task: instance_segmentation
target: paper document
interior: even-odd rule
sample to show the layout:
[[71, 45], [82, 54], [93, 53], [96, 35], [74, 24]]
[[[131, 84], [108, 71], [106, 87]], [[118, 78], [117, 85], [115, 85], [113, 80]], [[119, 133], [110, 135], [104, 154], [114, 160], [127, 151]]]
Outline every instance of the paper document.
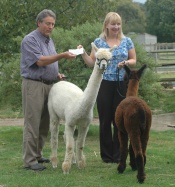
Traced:
[[83, 54], [83, 48], [79, 48], [81, 49], [69, 49], [69, 52], [74, 53], [72, 54], [78, 55]]

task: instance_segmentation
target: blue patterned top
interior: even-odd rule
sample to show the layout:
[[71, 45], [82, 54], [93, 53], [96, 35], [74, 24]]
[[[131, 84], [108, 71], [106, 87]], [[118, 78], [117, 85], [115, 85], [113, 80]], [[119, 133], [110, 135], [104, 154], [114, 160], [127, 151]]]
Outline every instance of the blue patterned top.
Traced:
[[[106, 70], [103, 75], [103, 79], [105, 80], [112, 81], [117, 81], [119, 77], [119, 80], [120, 81], [124, 80], [123, 79], [124, 73], [125, 72], [123, 68], [119, 69], [119, 76], [118, 75], [118, 63], [124, 61], [124, 60], [128, 60], [128, 51], [133, 48], [134, 48], [134, 45], [132, 41], [129, 37], [123, 37], [119, 46], [113, 50], [112, 54], [112, 58]], [[94, 42], [95, 45], [99, 48], [110, 48], [110, 47], [104, 39], [100, 38], [96, 38]]]

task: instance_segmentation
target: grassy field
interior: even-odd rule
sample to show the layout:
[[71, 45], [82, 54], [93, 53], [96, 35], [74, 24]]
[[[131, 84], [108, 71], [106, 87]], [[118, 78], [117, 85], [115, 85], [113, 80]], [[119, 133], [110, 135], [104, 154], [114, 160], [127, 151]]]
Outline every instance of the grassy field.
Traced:
[[[128, 165], [126, 171], [122, 174], [117, 173], [117, 164], [106, 164], [101, 161], [99, 153], [99, 148], [98, 127], [91, 124], [87, 138], [84, 152], [86, 156], [87, 166], [84, 170], [79, 170], [76, 165], [73, 165], [69, 175], [64, 175], [62, 172], [61, 165], [64, 158], [65, 147], [62, 136], [63, 134], [63, 126], [61, 126], [59, 137], [59, 148], [58, 153], [60, 162], [57, 169], [53, 169], [50, 163], [46, 165], [47, 169], [41, 172], [28, 171], [23, 169], [22, 156], [22, 127], [0, 127], [0, 187], [75, 187], [136, 187], [141, 185], [145, 187], [166, 187], [175, 186], [175, 137], [174, 131], [157, 132], [153, 131], [150, 132], [150, 138], [147, 151], [147, 162], [145, 170], [147, 175], [147, 178], [144, 184], [138, 184], [136, 180], [136, 172], [133, 172]], [[49, 137], [44, 150], [44, 156], [49, 157], [50, 151]]]

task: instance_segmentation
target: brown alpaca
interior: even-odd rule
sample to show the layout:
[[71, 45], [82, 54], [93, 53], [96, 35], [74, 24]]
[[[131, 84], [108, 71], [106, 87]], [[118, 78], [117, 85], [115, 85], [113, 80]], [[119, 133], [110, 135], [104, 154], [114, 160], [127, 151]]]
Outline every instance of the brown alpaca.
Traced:
[[115, 116], [115, 120], [118, 128], [118, 132], [120, 144], [120, 149], [121, 159], [117, 168], [119, 173], [123, 173], [126, 167], [126, 161], [128, 153], [128, 137], [130, 140], [129, 150], [130, 160], [130, 165], [133, 170], [137, 170], [137, 179], [139, 183], [143, 183], [146, 177], [144, 170], [146, 162], [146, 149], [149, 137], [149, 133], [151, 125], [152, 120], [152, 116], [151, 111], [146, 102], [141, 99], [136, 95], [138, 95], [139, 81], [147, 65], [143, 65], [139, 70], [130, 70], [128, 66], [124, 66], [125, 71], [128, 78], [128, 87], [126, 97], [119, 105], [116, 110]]

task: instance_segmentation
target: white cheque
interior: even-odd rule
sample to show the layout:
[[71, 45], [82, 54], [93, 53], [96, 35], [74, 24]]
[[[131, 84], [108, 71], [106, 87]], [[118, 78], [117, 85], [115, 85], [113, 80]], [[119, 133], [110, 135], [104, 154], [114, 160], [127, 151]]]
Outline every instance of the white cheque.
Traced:
[[81, 49], [69, 49], [69, 53], [70, 52], [76, 55], [79, 55], [84, 53], [83, 50], [83, 48], [79, 48]]

